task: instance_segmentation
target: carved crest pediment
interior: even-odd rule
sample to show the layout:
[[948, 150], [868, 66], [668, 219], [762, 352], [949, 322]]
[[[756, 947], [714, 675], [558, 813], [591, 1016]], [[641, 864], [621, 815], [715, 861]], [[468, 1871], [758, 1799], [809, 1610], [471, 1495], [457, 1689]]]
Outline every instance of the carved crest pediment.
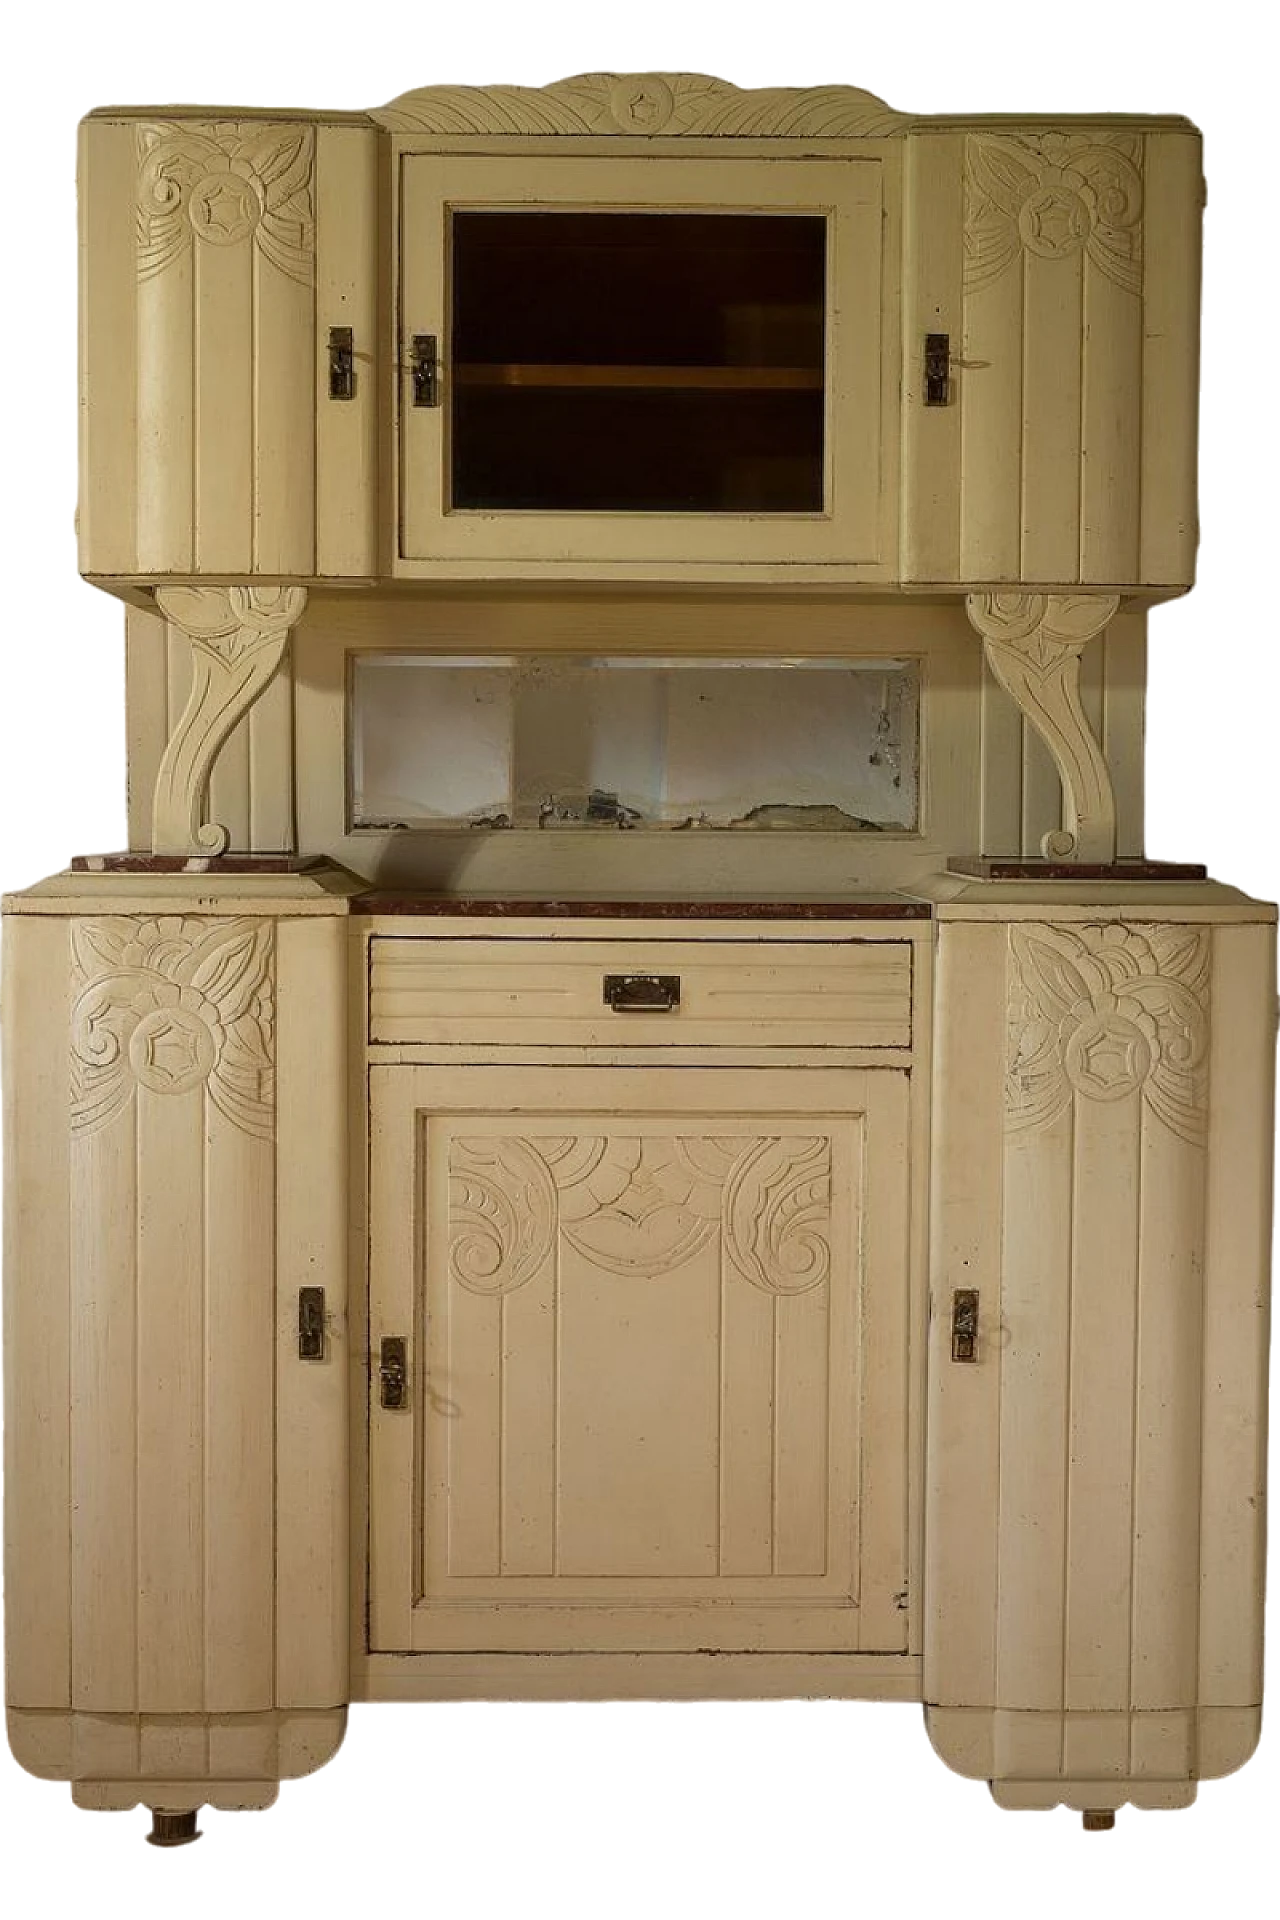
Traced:
[[428, 87], [409, 91], [371, 113], [374, 121], [391, 131], [440, 135], [504, 134], [519, 136], [556, 135], [858, 138], [892, 133], [909, 121], [872, 93], [853, 87], [741, 89], [717, 77], [693, 73], [593, 73], [570, 77], [541, 88], [505, 85]]

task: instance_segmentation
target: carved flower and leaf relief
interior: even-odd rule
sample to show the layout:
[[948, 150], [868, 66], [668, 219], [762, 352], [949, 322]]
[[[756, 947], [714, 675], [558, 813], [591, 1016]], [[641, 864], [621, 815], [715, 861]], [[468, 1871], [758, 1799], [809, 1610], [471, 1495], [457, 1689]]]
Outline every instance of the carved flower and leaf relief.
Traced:
[[1210, 940], [1206, 929], [1183, 926], [1135, 926], [1112, 923], [1071, 928], [1036, 924], [1009, 927], [1009, 1009], [1006, 1114], [1013, 1130], [1048, 1125], [1076, 1097], [1115, 1102], [1137, 1092], [1146, 1106], [1181, 1139], [1199, 1146], [1206, 1135], [1210, 968]]
[[314, 262], [314, 129], [305, 123], [186, 121], [175, 123], [148, 123], [138, 126], [137, 238], [139, 278], [151, 278], [189, 250], [195, 239], [214, 247], [231, 247], [248, 241], [286, 276], [307, 287], [312, 283]]
[[1047, 132], [1032, 136], [971, 135], [965, 142], [965, 288], [970, 292], [989, 285], [1026, 254], [1050, 261], [1084, 256], [1115, 285], [1138, 295], [1142, 289], [1142, 144], [1141, 135]]
[[827, 1137], [581, 1136], [531, 1139], [506, 1136], [456, 1137], [450, 1145], [450, 1260], [453, 1279], [471, 1292], [498, 1295], [515, 1290], [541, 1270], [560, 1237], [600, 1269], [642, 1278], [674, 1270], [720, 1235], [728, 1261], [756, 1287], [774, 1295], [804, 1293], [826, 1281], [830, 1266], [831, 1150]]
[[270, 1140], [274, 1130], [273, 927], [268, 919], [120, 918], [75, 921], [72, 925], [72, 1131], [88, 1134], [106, 1125], [131, 1104], [138, 1086], [158, 1095], [184, 1094], [202, 1086], [225, 1117], [249, 1134]]

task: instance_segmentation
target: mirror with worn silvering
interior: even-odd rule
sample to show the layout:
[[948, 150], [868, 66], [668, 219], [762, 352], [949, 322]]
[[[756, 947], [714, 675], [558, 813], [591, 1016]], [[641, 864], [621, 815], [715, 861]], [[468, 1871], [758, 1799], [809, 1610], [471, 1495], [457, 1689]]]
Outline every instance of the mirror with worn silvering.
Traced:
[[918, 813], [918, 667], [902, 659], [845, 660], [478, 657], [375, 653], [353, 658], [350, 696], [352, 828], [383, 831], [435, 827], [564, 829], [577, 828], [854, 832], [913, 831]]

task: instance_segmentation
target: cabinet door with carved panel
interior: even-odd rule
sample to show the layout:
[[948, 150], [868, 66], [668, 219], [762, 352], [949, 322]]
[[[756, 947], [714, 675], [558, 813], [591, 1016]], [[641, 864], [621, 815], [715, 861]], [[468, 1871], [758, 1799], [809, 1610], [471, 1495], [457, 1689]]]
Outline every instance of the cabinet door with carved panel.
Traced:
[[[367, 575], [374, 569], [374, 435], [375, 137], [372, 129], [291, 115], [230, 118], [171, 108], [152, 114], [112, 110], [86, 118], [80, 132], [81, 302], [80, 346], [81, 430], [80, 570], [97, 577]], [[329, 339], [335, 327], [349, 329], [355, 373], [331, 400]]]
[[[1004, 1805], [1184, 1805], [1196, 1781], [1238, 1767], [1255, 1744], [1260, 1718], [1267, 1296], [1275, 990], [1272, 909], [1243, 907], [1235, 920], [1087, 919], [944, 922], [939, 943], [926, 1542], [925, 1696], [934, 1744], [959, 1771], [990, 1780]], [[977, 1349], [952, 1348], [956, 1293], [978, 1293]]]
[[906, 1649], [908, 1075], [893, 1071], [391, 1066], [372, 1069], [372, 1415], [371, 1644], [375, 1650]]

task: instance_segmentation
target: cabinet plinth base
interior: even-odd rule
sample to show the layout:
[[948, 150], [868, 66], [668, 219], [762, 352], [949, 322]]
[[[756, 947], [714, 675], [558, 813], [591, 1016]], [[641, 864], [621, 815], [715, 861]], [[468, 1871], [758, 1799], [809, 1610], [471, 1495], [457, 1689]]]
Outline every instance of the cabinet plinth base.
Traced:
[[151, 1831], [146, 1837], [148, 1844], [158, 1847], [170, 1848], [190, 1844], [202, 1837], [197, 1825], [197, 1809], [175, 1812], [158, 1809], [153, 1809], [153, 1823]]

